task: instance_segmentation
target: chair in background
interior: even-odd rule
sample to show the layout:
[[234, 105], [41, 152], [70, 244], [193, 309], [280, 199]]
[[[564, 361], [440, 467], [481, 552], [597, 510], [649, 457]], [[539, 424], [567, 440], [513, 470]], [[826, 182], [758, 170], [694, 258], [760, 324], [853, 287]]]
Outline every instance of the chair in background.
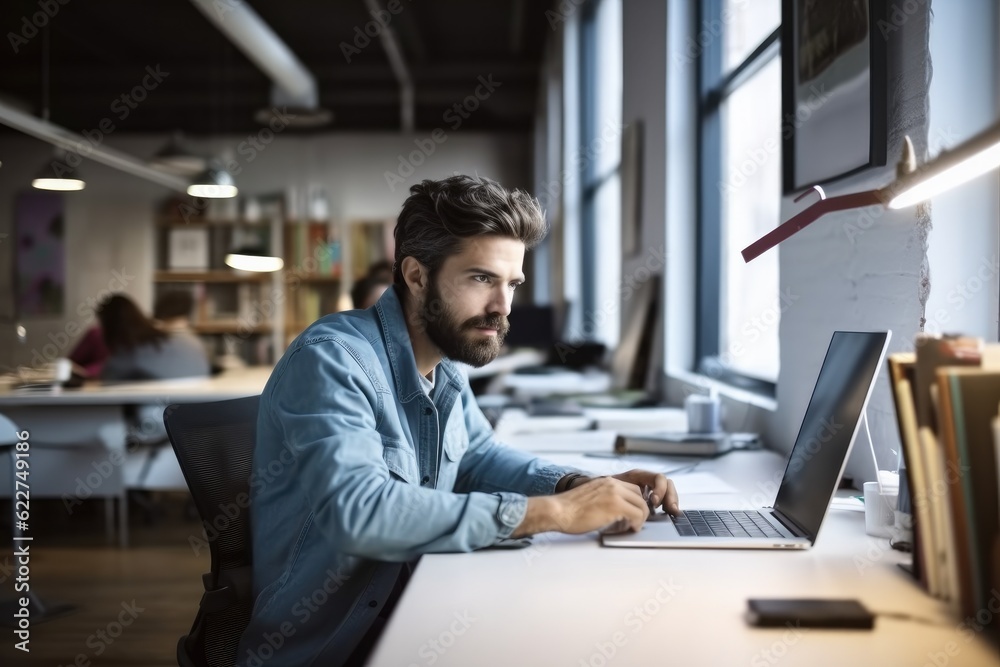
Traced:
[[252, 571], [252, 552], [249, 495], [259, 396], [209, 403], [171, 405], [165, 410], [164, 421], [171, 443], [209, 539], [212, 570], [203, 576], [205, 591], [190, 633], [178, 641], [177, 656], [180, 667], [210, 667], [234, 664], [241, 635], [249, 622], [253, 604], [251, 581]]

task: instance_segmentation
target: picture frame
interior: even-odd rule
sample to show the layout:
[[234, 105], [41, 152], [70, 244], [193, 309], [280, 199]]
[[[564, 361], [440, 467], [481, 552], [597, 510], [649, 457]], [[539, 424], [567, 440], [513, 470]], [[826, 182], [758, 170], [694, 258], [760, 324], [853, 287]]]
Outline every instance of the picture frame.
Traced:
[[874, 167], [885, 166], [887, 159], [887, 69], [889, 32], [885, 32], [888, 0], [782, 0], [782, 26], [781, 30], [783, 193], [787, 195]]

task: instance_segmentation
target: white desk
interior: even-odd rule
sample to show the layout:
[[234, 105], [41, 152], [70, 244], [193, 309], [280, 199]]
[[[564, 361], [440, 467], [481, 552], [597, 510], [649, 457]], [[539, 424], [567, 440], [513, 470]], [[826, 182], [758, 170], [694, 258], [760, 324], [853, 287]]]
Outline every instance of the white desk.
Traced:
[[[127, 506], [124, 500], [126, 477], [123, 471], [128, 428], [125, 422], [123, 406], [204, 402], [244, 397], [260, 393], [271, 373], [271, 367], [251, 367], [224, 372], [217, 376], [205, 378], [89, 385], [76, 389], [26, 390], [11, 390], [0, 392], [0, 412], [13, 421], [19, 429], [29, 431], [31, 444], [31, 492], [33, 497], [60, 497], [67, 505], [67, 511], [71, 511], [76, 501], [91, 497], [116, 498], [120, 500], [119, 513], [121, 544], [127, 543]], [[0, 463], [0, 497], [10, 497], [9, 461], [5, 457]], [[162, 477], [181, 481], [176, 461], [172, 456], [162, 458], [160, 465], [167, 469]], [[112, 510], [109, 503], [106, 509], [110, 531]], [[164, 488], [172, 487], [168, 480]]]
[[57, 388], [49, 390], [11, 390], [0, 392], [0, 410], [6, 412], [7, 408], [25, 406], [112, 405], [118, 406], [130, 404], [159, 403], [187, 403], [238, 398], [257, 394], [261, 392], [271, 373], [271, 367], [249, 367], [231, 370], [209, 378], [199, 378], [103, 384], [88, 384], [79, 388], [69, 389]]
[[[653, 665], [705, 666], [838, 665], [998, 665], [996, 650], [980, 638], [957, 631], [958, 621], [948, 616], [945, 605], [930, 598], [895, 565], [909, 558], [889, 548], [887, 540], [865, 536], [863, 513], [831, 509], [813, 550], [798, 552], [602, 548], [593, 533], [585, 536], [539, 535], [529, 549], [423, 556], [371, 659], [370, 667], [502, 665], [595, 667]], [[748, 597], [812, 597], [856, 597], [873, 611], [902, 612], [930, 619], [942, 626], [879, 617], [874, 631], [754, 629], [742, 619]], [[735, 452], [701, 465], [739, 490], [737, 496], [683, 496], [681, 508], [736, 506], [767, 504], [773, 496], [784, 460], [771, 452]]]

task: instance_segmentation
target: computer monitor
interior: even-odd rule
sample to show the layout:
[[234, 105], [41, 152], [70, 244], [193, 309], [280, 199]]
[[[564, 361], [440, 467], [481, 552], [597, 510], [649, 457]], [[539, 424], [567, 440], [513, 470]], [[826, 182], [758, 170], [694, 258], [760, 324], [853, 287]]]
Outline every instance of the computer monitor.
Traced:
[[654, 275], [636, 287], [630, 298], [622, 303], [625, 315], [622, 321], [619, 343], [613, 353], [610, 364], [612, 380], [612, 388], [616, 390], [645, 390], [650, 370], [657, 317], [659, 309], [660, 277]]

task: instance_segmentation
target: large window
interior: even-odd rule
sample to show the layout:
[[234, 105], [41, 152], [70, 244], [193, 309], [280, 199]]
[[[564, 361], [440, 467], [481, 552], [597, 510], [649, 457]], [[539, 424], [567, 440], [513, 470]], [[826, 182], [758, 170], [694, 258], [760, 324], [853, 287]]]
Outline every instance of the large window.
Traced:
[[622, 0], [595, 0], [583, 6], [580, 41], [580, 70], [581, 114], [579, 147], [567, 168], [581, 171], [581, 295], [585, 337], [613, 346], [618, 342], [620, 317], [621, 247], [620, 178], [622, 99]]
[[789, 297], [783, 300], [779, 292], [778, 252], [772, 251], [745, 265], [739, 250], [780, 223], [781, 173], [781, 77], [779, 36], [781, 19], [781, 0], [702, 0], [695, 42], [700, 45], [699, 232], [698, 339], [699, 371], [738, 385], [772, 393], [779, 369], [778, 330], [780, 315]]

